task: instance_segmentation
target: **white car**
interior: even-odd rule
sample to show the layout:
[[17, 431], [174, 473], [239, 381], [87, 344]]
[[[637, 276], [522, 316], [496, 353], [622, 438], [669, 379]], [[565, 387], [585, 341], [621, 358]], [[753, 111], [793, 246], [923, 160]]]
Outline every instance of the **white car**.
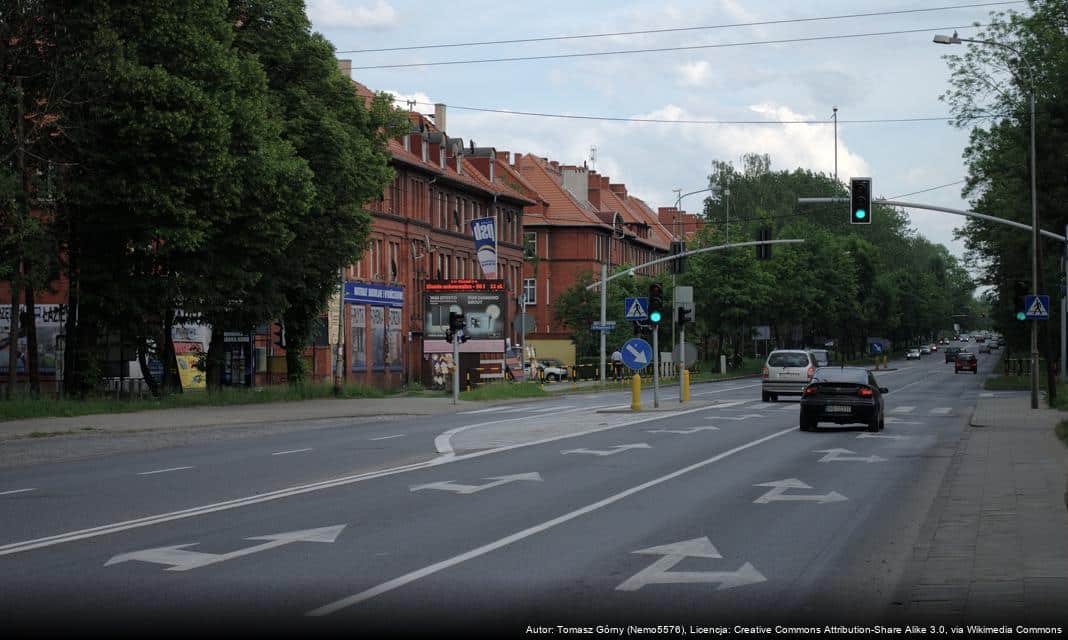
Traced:
[[763, 402], [777, 401], [779, 395], [794, 395], [801, 396], [805, 387], [811, 379], [817, 366], [814, 355], [806, 350], [775, 350], [769, 354], [763, 369], [762, 384], [762, 398]]
[[919, 349], [914, 348], [908, 350], [905, 356], [906, 360], [910, 360], [914, 359], [918, 360], [921, 359], [921, 354]]
[[[557, 360], [551, 359], [539, 359], [534, 361], [534, 375], [535, 379], [539, 377], [539, 371], [544, 380], [551, 382], [569, 379], [568, 369]], [[529, 371], [529, 363], [524, 369]]]

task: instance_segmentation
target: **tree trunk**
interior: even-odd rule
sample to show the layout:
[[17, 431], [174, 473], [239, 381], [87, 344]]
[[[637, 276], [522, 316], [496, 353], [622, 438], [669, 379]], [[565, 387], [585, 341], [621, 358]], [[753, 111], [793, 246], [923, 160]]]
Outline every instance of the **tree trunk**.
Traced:
[[138, 348], [137, 355], [143, 378], [151, 393], [155, 397], [160, 397], [160, 385], [153, 374], [149, 366], [147, 355], [148, 350], [147, 339], [143, 336], [138, 339]]
[[212, 332], [206, 359], [206, 372], [207, 390], [210, 392], [216, 392], [221, 391], [222, 387], [225, 341], [225, 332], [221, 330], [221, 323], [213, 323], [212, 328]]
[[[27, 370], [29, 378], [29, 389], [31, 397], [38, 398], [40, 394], [39, 360], [35, 313], [35, 294], [32, 284], [26, 287], [25, 296], [27, 310], [25, 331], [27, 338]], [[28, 274], [31, 270], [27, 263], [25, 270]]]
[[161, 357], [163, 370], [161, 386], [163, 394], [181, 391], [180, 381], [178, 375], [172, 332], [174, 320], [174, 312], [168, 308], [165, 312], [162, 341], [163, 346]]
[[21, 266], [21, 261], [16, 267], [15, 273], [11, 279], [11, 295], [10, 326], [8, 346], [8, 376], [6, 394], [8, 400], [12, 400], [15, 394], [17, 375], [19, 336], [19, 313]]

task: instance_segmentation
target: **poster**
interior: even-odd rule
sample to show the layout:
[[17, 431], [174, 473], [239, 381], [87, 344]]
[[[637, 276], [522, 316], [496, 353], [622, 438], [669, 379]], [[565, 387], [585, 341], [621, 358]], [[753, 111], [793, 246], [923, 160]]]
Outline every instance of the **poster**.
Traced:
[[424, 323], [424, 353], [452, 352], [452, 346], [445, 341], [445, 333], [448, 326], [450, 313], [461, 313], [464, 317], [468, 341], [458, 346], [463, 353], [504, 352], [505, 336], [508, 330], [506, 311], [508, 307], [508, 299], [503, 280], [467, 280], [428, 281], [425, 286], [426, 317]]
[[[34, 306], [37, 341], [38, 365], [40, 374], [54, 375], [56, 371], [57, 355], [56, 347], [57, 337], [63, 333], [66, 316], [67, 304], [40, 304]], [[8, 373], [10, 342], [10, 320], [11, 308], [10, 304], [2, 304], [0, 308], [0, 374]], [[24, 327], [20, 327], [20, 335], [17, 342], [17, 371], [24, 374], [27, 370], [27, 340], [25, 336]], [[25, 313], [26, 305], [19, 305], [20, 313]]]
[[371, 337], [372, 365], [375, 370], [381, 370], [385, 368], [385, 307], [375, 306], [370, 307], [371, 323]]
[[366, 334], [366, 307], [363, 305], [352, 305], [350, 310], [351, 316], [351, 367], [352, 371], [357, 372], [366, 371], [367, 365]]
[[471, 220], [472, 233], [474, 238], [476, 255], [484, 276], [491, 279], [496, 278], [498, 274], [498, 267], [496, 237], [496, 220], [492, 217]]
[[204, 355], [201, 345], [197, 342], [174, 342], [179, 377], [183, 391], [200, 391], [206, 389], [206, 377], [202, 367], [202, 362]]
[[402, 318], [402, 309], [390, 308], [388, 314], [387, 349], [386, 348], [387, 366], [392, 370], [402, 370], [403, 366], [402, 359], [402, 344], [401, 340]]

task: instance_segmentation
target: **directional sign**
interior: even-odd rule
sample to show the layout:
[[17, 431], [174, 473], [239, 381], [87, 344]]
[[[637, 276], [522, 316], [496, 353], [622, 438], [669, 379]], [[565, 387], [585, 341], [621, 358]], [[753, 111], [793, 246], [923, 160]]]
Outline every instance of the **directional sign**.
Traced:
[[824, 494], [785, 494], [790, 489], [811, 489], [812, 487], [795, 478], [781, 480], [753, 485], [759, 487], [772, 487], [772, 489], [756, 499], [753, 503], [760, 504], [765, 504], [775, 501], [807, 501], [816, 502], [821, 504], [849, 500], [844, 496], [834, 491]]
[[870, 343], [871, 352], [876, 355], [883, 354], [883, 345], [877, 341]]
[[451, 481], [443, 481], [410, 487], [410, 492], [414, 492], [429, 489], [450, 491], [463, 495], [475, 493], [491, 488], [518, 481], [542, 481], [542, 477], [537, 472], [485, 478], [492, 482], [479, 485], [470, 485], [455, 483]]
[[632, 449], [648, 449], [653, 447], [646, 443], [634, 443], [636, 444], [617, 445], [607, 450], [580, 449], [564, 450], [560, 452], [565, 455], [576, 453], [587, 454], [599, 456], [608, 456], [617, 454]]
[[719, 430], [719, 428], [714, 426], [706, 426], [702, 427], [696, 427], [685, 429], [663, 429], [647, 430], [648, 433], [662, 433], [685, 434], [693, 434], [700, 431], [713, 430]]
[[669, 571], [672, 567], [689, 557], [712, 559], [718, 559], [723, 557], [706, 536], [694, 539], [640, 550], [631, 553], [663, 556], [652, 564], [617, 586], [616, 590], [635, 591], [649, 584], [674, 584], [719, 583], [717, 590], [723, 590], [767, 581], [748, 561], [735, 571]]
[[1050, 298], [1048, 295], [1027, 295], [1025, 298], [1025, 317], [1029, 320], [1049, 320]]
[[851, 461], [855, 461], [871, 463], [887, 461], [881, 457], [872, 455], [867, 457], [855, 456], [848, 456], [843, 454], [852, 454], [856, 452], [842, 448], [837, 449], [819, 450], [814, 451], [827, 454], [817, 462]]
[[184, 571], [210, 565], [297, 542], [320, 542], [333, 543], [346, 525], [342, 525], [247, 538], [247, 540], [264, 540], [268, 542], [223, 554], [216, 554], [193, 551], [185, 549], [200, 543], [191, 543], [143, 550], [117, 555], [106, 561], [105, 567], [129, 561], [138, 561], [169, 565], [167, 571]]
[[616, 325], [616, 321], [607, 321], [603, 322], [593, 322], [591, 325], [591, 330], [597, 332], [595, 331], [609, 332], [615, 329]]
[[644, 320], [648, 319], [648, 299], [644, 297], [629, 297], [625, 299], [625, 320]]
[[649, 365], [653, 359], [653, 351], [649, 343], [642, 339], [638, 338], [632, 338], [625, 343], [621, 352], [624, 363], [629, 369], [636, 370], [642, 369]]

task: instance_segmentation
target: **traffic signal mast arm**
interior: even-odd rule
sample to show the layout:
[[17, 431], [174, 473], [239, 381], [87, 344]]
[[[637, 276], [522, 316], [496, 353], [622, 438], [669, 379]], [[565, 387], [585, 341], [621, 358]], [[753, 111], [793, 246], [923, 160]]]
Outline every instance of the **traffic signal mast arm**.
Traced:
[[804, 243], [804, 239], [782, 239], [766, 241], [756, 241], [737, 243], [731, 243], [689, 250], [679, 254], [671, 255], [634, 266], [624, 271], [609, 276], [602, 281], [598, 281], [586, 287], [587, 291], [597, 288], [604, 282], [606, 283], [620, 276], [628, 275], [630, 271], [641, 269], [649, 266], [673, 260], [677, 258], [684, 257], [701, 253], [739, 247], [745, 247], [761, 245], [790, 244]]

